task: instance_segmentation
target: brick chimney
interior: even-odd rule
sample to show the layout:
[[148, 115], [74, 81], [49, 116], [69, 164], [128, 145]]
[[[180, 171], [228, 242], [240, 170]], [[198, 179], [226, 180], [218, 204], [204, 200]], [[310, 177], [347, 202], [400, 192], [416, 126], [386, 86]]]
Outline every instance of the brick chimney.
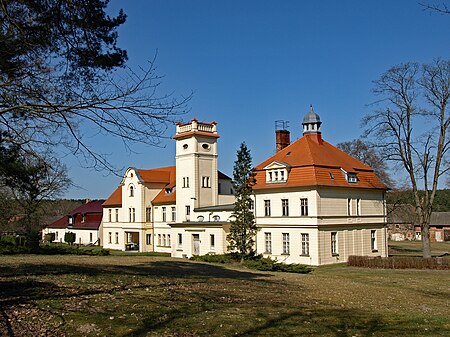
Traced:
[[290, 132], [287, 130], [276, 130], [276, 152], [278, 152], [290, 145]]

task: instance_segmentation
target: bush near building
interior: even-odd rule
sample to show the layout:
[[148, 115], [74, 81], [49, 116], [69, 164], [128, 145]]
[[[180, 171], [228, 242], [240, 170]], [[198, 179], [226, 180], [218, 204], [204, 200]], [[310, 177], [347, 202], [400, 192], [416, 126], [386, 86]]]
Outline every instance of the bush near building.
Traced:
[[350, 266], [371, 268], [394, 269], [431, 269], [450, 270], [450, 258], [444, 257], [431, 258], [413, 257], [398, 257], [400, 256], [383, 258], [379, 257], [355, 256], [350, 256], [347, 265]]

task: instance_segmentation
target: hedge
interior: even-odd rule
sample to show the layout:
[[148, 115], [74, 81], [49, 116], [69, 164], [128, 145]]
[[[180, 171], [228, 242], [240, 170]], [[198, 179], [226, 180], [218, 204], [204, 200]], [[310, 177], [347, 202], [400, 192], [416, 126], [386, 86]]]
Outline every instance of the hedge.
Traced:
[[372, 268], [395, 269], [429, 269], [450, 270], [450, 258], [444, 258], [440, 257], [434, 258], [408, 257], [383, 257], [353, 256], [349, 256], [348, 260], [347, 265], [351, 266], [360, 267]]

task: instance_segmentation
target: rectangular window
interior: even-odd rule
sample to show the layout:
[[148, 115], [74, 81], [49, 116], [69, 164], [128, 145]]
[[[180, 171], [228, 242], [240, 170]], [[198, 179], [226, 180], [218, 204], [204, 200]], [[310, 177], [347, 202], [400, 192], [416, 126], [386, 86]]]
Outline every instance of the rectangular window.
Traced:
[[350, 213], [352, 212], [351, 205], [352, 201], [349, 197], [347, 200], [347, 215], [349, 216], [353, 215]]
[[186, 215], [190, 215], [190, 207], [188, 204], [186, 207]]
[[377, 250], [376, 233], [376, 230], [371, 230], [371, 250], [374, 252], [378, 251]]
[[301, 198], [300, 201], [301, 209], [301, 213], [300, 211], [301, 216], [308, 216], [308, 199], [306, 198]]
[[276, 181], [278, 181], [278, 171], [276, 171], [274, 172], [275, 180]]
[[112, 222], [112, 209], [109, 209], [108, 212], [108, 216], [109, 222]]
[[146, 210], [146, 222], [151, 222], [151, 207], [147, 207]]
[[146, 243], [147, 245], [151, 245], [152, 244], [151, 241], [151, 234], [146, 234]]
[[166, 246], [166, 236], [164, 233], [162, 236], [162, 245], [165, 246]]
[[265, 216], [271, 216], [271, 211], [270, 200], [264, 200], [264, 206], [265, 212]]
[[170, 234], [167, 234], [167, 243], [166, 241], [167, 246], [169, 246], [170, 248], [171, 244], [171, 239]]
[[93, 233], [90, 233], [90, 242], [94, 241], [93, 240]]
[[265, 253], [272, 253], [272, 248], [271, 233], [265, 233]]
[[280, 171], [280, 180], [283, 181], [285, 180], [284, 175], [284, 171]]
[[289, 237], [289, 233], [282, 233], [283, 250], [283, 254], [290, 254], [290, 248]]
[[205, 188], [210, 188], [210, 177], [206, 176], [203, 176], [202, 179], [202, 187]]
[[338, 255], [337, 244], [337, 232], [331, 232], [331, 251], [332, 255]]
[[115, 234], [115, 243], [118, 244], [119, 244], [119, 234], [117, 231]]
[[189, 188], [189, 177], [183, 177], [183, 188]]
[[271, 172], [269, 172], [269, 181], [273, 181], [273, 173]]
[[110, 245], [112, 242], [112, 232], [107, 233], [110, 235], [108, 235], [109, 239], [108, 241]]
[[115, 222], [119, 222], [119, 210], [117, 209], [115, 209]]
[[182, 234], [180, 233], [178, 233], [178, 247], [181, 247], [182, 245]]
[[158, 234], [158, 246], [161, 246], [161, 234]]
[[172, 222], [175, 222], [176, 220], [176, 207], [171, 207], [171, 210]]
[[81, 222], [84, 223], [86, 219], [86, 215], [84, 214], [82, 214], [82, 218]]
[[135, 222], [135, 208], [132, 208], [132, 222]]
[[129, 222], [132, 222], [132, 208], [129, 208]]
[[56, 230], [55, 235], [55, 241], [59, 240], [58, 239], [58, 233]]
[[288, 199], [284, 199], [280, 200], [282, 201], [282, 216], [289, 216], [289, 204]]
[[216, 235], [212, 234], [210, 236], [210, 246], [211, 250], [214, 250], [215, 246], [215, 236]]
[[162, 221], [165, 222], [166, 222], [166, 207], [162, 207]]
[[249, 199], [249, 210], [253, 211], [254, 209], [254, 203], [253, 199]]
[[357, 216], [360, 216], [361, 214], [361, 199], [356, 199], [356, 210]]
[[307, 256], [309, 256], [309, 234], [303, 233], [301, 234], [302, 242], [302, 255]]

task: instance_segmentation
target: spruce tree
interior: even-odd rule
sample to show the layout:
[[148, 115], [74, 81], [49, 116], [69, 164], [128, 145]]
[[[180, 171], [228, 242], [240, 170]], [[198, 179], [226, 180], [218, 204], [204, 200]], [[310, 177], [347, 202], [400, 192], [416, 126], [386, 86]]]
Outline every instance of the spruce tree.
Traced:
[[252, 167], [250, 152], [245, 143], [241, 143], [240, 148], [237, 153], [237, 159], [235, 162], [233, 173], [233, 185], [235, 192], [236, 199], [233, 212], [234, 219], [231, 223], [230, 232], [227, 237], [229, 244], [228, 249], [237, 251], [244, 255], [248, 255], [253, 253], [255, 235], [257, 231], [253, 211], [251, 210], [252, 198], [252, 187], [255, 182], [255, 174]]

